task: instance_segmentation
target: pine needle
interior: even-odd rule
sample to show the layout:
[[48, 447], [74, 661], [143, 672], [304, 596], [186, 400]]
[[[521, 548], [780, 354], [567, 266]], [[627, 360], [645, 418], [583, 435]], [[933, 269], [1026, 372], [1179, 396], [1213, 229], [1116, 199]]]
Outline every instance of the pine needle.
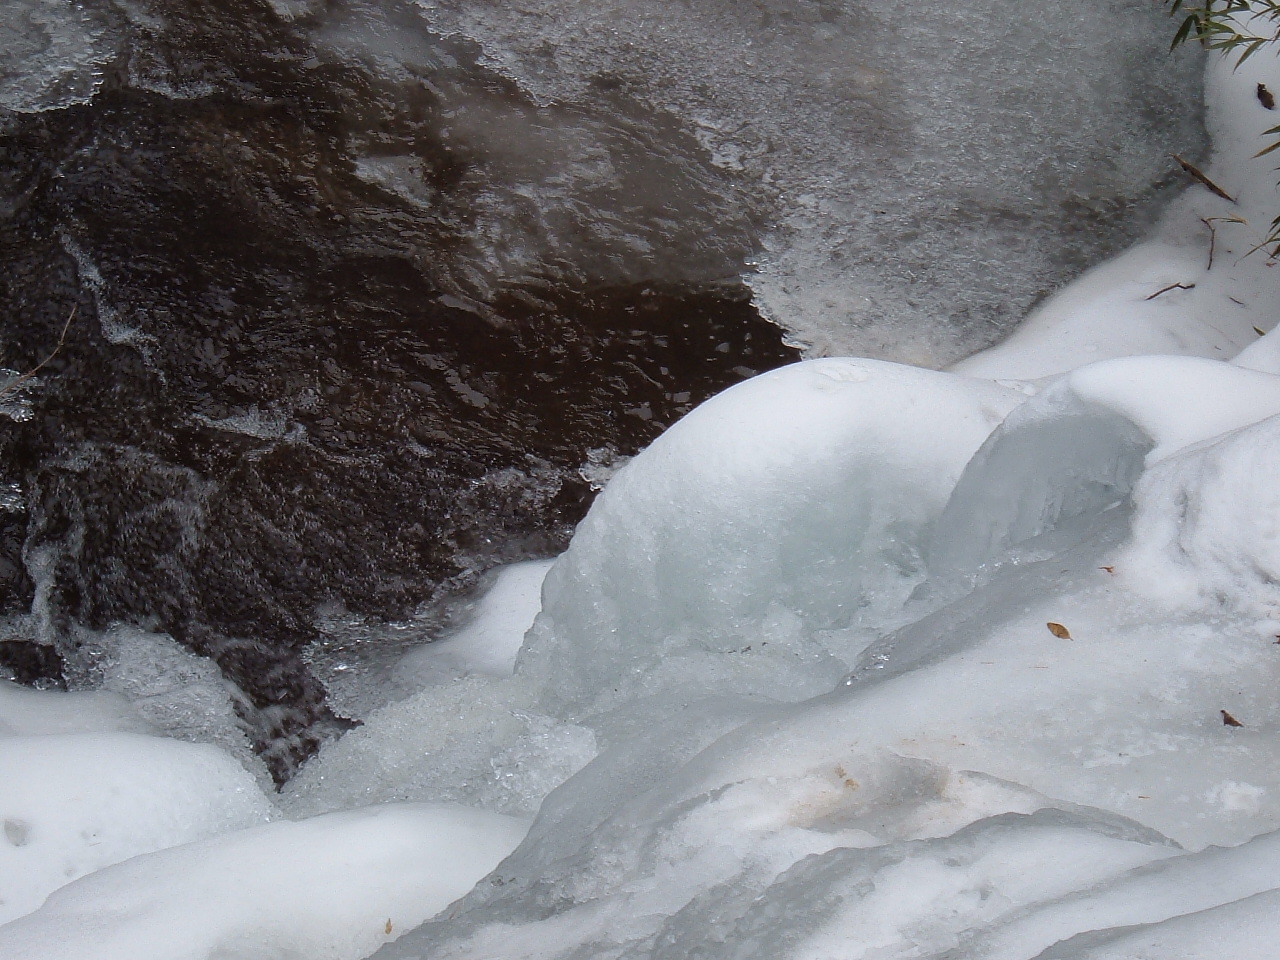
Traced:
[[60, 351], [64, 345], [70, 326], [76, 315], [78, 308], [78, 304], [73, 306], [60, 334], [58, 341], [54, 349], [41, 361], [33, 368], [10, 381], [0, 388], [0, 399], [17, 389], [18, 386], [36, 376]]

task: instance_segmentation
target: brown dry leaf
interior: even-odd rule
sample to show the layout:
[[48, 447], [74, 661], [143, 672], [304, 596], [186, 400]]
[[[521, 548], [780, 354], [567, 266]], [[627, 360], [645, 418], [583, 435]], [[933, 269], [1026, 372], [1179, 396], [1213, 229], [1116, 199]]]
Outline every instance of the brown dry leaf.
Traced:
[[1056, 637], [1060, 639], [1072, 639], [1071, 635], [1068, 629], [1060, 623], [1049, 621], [1046, 625], [1050, 632]]
[[1099, 568], [1109, 574], [1114, 574], [1115, 570], [1114, 566], [1109, 565], [1105, 565]]
[[392, 920], [388, 918], [385, 924], [384, 931], [386, 935], [391, 935], [393, 927]]
[[1234, 204], [1236, 200], [1194, 165], [1175, 153], [1173, 158], [1185, 172], [1216, 195]]
[[1234, 727], [1241, 727], [1244, 725], [1225, 710], [1221, 710], [1222, 720], [1224, 725]]

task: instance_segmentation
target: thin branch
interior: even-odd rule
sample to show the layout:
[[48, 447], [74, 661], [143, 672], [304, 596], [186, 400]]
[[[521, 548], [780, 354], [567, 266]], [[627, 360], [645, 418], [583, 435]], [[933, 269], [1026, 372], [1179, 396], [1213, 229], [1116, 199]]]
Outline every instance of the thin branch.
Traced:
[[15, 390], [22, 383], [31, 379], [57, 355], [64, 345], [69, 328], [76, 315], [79, 304], [73, 306], [69, 315], [63, 327], [57, 343], [52, 352], [30, 370], [10, 381], [0, 388], [0, 398]]
[[1189, 290], [1194, 289], [1196, 285], [1194, 283], [1188, 284], [1179, 283], [1171, 284], [1143, 299], [1147, 301], [1153, 300], [1163, 294], [1175, 289]]
[[1210, 240], [1208, 256], [1207, 270], [1211, 270], [1213, 265], [1216, 242], [1216, 229], [1210, 220], [1202, 217], [1200, 222], [1204, 223], [1210, 232]]

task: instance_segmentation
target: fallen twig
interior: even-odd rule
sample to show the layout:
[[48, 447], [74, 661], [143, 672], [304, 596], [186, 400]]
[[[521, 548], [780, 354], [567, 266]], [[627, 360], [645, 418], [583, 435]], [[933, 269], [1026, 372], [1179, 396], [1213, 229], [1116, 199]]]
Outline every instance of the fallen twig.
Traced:
[[64, 345], [69, 328], [76, 315], [79, 304], [73, 306], [69, 315], [63, 327], [57, 343], [52, 352], [30, 370], [13, 379], [0, 388], [0, 398], [13, 391], [22, 383], [31, 379], [57, 355]]
[[1200, 170], [1177, 154], [1172, 157], [1184, 171], [1207, 188], [1216, 195], [1234, 204], [1236, 200], [1232, 197]]
[[1210, 242], [1208, 254], [1208, 259], [1207, 270], [1211, 270], [1213, 265], [1216, 242], [1216, 229], [1208, 218], [1201, 218], [1201, 222], [1204, 223], [1210, 232]]
[[1145, 298], [1146, 302], [1152, 300], [1165, 293], [1175, 289], [1180, 289], [1187, 290], [1194, 289], [1196, 285], [1193, 283], [1189, 284], [1185, 284], [1178, 282], [1167, 286]]

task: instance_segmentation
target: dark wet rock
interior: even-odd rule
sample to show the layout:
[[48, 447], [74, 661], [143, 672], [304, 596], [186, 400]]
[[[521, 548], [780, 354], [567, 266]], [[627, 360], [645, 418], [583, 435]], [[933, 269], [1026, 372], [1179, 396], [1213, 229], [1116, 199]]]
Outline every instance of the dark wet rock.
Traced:
[[0, 676], [6, 675], [18, 683], [43, 689], [65, 689], [62, 659], [53, 648], [30, 640], [16, 639], [0, 640]]

